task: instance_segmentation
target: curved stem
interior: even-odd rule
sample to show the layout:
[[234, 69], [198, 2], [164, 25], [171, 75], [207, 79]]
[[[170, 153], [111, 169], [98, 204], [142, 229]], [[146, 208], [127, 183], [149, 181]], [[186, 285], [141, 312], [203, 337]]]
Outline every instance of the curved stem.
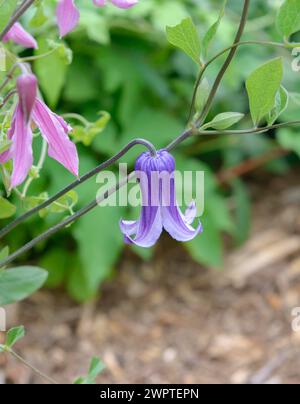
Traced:
[[115, 163], [121, 158], [132, 148], [137, 145], [141, 145], [146, 147], [152, 155], [156, 155], [156, 150], [154, 146], [149, 142], [143, 139], [135, 139], [125, 146], [121, 151], [111, 158], [92, 170], [87, 173], [83, 176], [72, 183], [60, 191], [43, 203], [34, 208], [7, 225], [7, 226], [0, 230], [0, 239], [6, 235], [20, 224], [36, 213], [43, 209], [44, 209], [63, 196], [78, 186], [82, 184], [103, 170], [107, 168]]
[[[45, 139], [43, 139], [41, 152], [40, 157], [36, 168], [38, 174], [42, 169], [46, 158], [47, 152], [47, 147], [48, 145]], [[31, 175], [26, 182], [23, 189], [21, 196], [21, 197], [23, 200], [26, 196], [29, 188], [34, 179]]]
[[[207, 101], [199, 118], [196, 123], [196, 126], [200, 126], [207, 116], [209, 112], [214, 98], [218, 90], [220, 84], [223, 78], [223, 77], [231, 63], [235, 55], [237, 50], [237, 46], [233, 46], [229, 53], [213, 85], [212, 89], [210, 93]], [[249, 10], [250, 0], [244, 0], [244, 3], [242, 15], [238, 31], [235, 38], [233, 45], [239, 43], [244, 31], [246, 24]]]
[[214, 130], [208, 131], [210, 130], [201, 131], [201, 129], [193, 132], [193, 135], [209, 136], [222, 135], [241, 135], [254, 134], [265, 133], [271, 130], [283, 128], [291, 126], [300, 125], [300, 119], [295, 121], [288, 122], [276, 124], [270, 126], [259, 128], [253, 128], [242, 130], [230, 130], [218, 131]]
[[5, 79], [1, 85], [0, 86], [0, 92], [2, 92], [2, 91], [6, 86], [13, 78], [14, 77], [13, 75], [15, 71], [19, 66], [18, 63], [16, 63], [7, 74]]
[[11, 348], [6, 351], [9, 353], [22, 363], [32, 371], [38, 375], [40, 377], [49, 383], [54, 385], [58, 385], [58, 382], [48, 376], [36, 368], [28, 362], [13, 350]]
[[253, 45], [260, 45], [264, 46], [277, 47], [287, 49], [293, 48], [299, 46], [300, 48], [300, 43], [283, 43], [267, 41], [260, 41], [251, 40], [247, 41], [241, 41], [234, 44], [226, 48], [219, 52], [204, 64], [201, 68], [195, 84], [190, 109], [188, 121], [190, 123], [194, 112], [197, 94], [198, 89], [202, 81], [204, 74], [210, 65], [219, 58], [234, 48], [242, 46]]
[[71, 224], [78, 219], [92, 210], [101, 203], [107, 199], [117, 191], [127, 184], [129, 181], [135, 177], [135, 173], [131, 173], [124, 179], [102, 195], [94, 200], [89, 204], [84, 207], [74, 214], [69, 217], [63, 221], [52, 227], [43, 233], [26, 244], [14, 253], [10, 255], [5, 259], [0, 262], [0, 268], [4, 267], [12, 262], [17, 258], [28, 251], [32, 249], [38, 243], [47, 239], [54, 234], [63, 228]]
[[6, 26], [2, 31], [0, 34], [0, 41], [2, 41], [5, 35], [9, 32], [12, 27], [19, 19], [31, 6], [36, 1], [34, 0], [25, 0], [21, 5], [15, 12]]
[[18, 92], [15, 90], [10, 91], [6, 96], [5, 96], [3, 100], [0, 104], [0, 109], [4, 107], [7, 102], [8, 102], [10, 98], [16, 94]]

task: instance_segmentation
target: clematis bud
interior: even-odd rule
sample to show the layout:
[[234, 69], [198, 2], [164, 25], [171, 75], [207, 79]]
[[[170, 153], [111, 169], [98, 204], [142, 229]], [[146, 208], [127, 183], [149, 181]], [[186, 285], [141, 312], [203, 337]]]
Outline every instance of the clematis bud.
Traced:
[[22, 26], [21, 24], [17, 22], [12, 27], [8, 33], [4, 36], [3, 41], [3, 42], [7, 42], [10, 40], [26, 48], [34, 48], [34, 49], [38, 48], [37, 42], [35, 40]]
[[36, 77], [32, 74], [23, 74], [17, 78], [17, 87], [19, 98], [19, 102], [21, 106], [26, 122], [30, 120], [32, 110], [34, 106], [37, 95], [37, 81]]

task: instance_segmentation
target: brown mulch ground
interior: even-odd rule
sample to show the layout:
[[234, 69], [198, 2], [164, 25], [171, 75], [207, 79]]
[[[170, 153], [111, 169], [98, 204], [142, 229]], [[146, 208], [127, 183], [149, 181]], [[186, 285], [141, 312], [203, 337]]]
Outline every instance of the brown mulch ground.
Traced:
[[[300, 196], [299, 177], [292, 175], [290, 179], [282, 178], [266, 180], [252, 188], [254, 199], [254, 222], [252, 235], [247, 244], [237, 251], [230, 251], [226, 258], [226, 267], [223, 272], [205, 269], [191, 261], [182, 247], [165, 238], [159, 246], [155, 259], [150, 263], [143, 263], [128, 252], [120, 265], [120, 274], [117, 279], [105, 285], [98, 301], [84, 307], [75, 305], [62, 294], [42, 291], [21, 305], [11, 308], [10, 319], [14, 318], [15, 323], [23, 323], [27, 330], [27, 336], [18, 346], [19, 352], [35, 365], [59, 381], [70, 382], [77, 376], [85, 373], [91, 356], [100, 356], [107, 365], [107, 369], [98, 380], [102, 383], [300, 383], [300, 333], [293, 332], [291, 326], [291, 310], [300, 305]], [[12, 358], [0, 358], [0, 383], [36, 383], [40, 380]]]

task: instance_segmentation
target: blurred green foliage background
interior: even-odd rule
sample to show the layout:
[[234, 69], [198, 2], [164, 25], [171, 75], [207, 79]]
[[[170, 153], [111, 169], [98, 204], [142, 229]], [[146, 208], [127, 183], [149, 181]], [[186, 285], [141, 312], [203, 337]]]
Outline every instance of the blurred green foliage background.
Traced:
[[[186, 125], [197, 68], [188, 57], [168, 44], [165, 31], [167, 25], [175, 25], [188, 16], [192, 16], [201, 37], [218, 17], [221, 0], [140, 0], [140, 5], [125, 12], [109, 5], [103, 9], [94, 8], [92, 1], [82, 0], [77, 2], [81, 10], [80, 27], [65, 40], [74, 55], [71, 65], [65, 62], [70, 53], [60, 49], [48, 57], [34, 62], [34, 70], [39, 78], [42, 93], [49, 105], [61, 114], [78, 113], [93, 123], [100, 118], [92, 133], [82, 127], [78, 120], [70, 120], [76, 127], [74, 139], [78, 141], [81, 175], [114, 154], [131, 139], [138, 137], [149, 139], [158, 148], [163, 147], [181, 132]], [[251, 203], [247, 187], [239, 177], [220, 188], [215, 174], [238, 165], [247, 158], [263, 155], [294, 135], [298, 129], [285, 129], [268, 135], [252, 135], [241, 137], [222, 137], [189, 140], [176, 151], [178, 169], [204, 170], [206, 174], [205, 213], [203, 217], [204, 234], [185, 246], [196, 262], [215, 268], [222, 267], [224, 233], [231, 234], [234, 245], [238, 246], [247, 239], [251, 225]], [[123, 208], [100, 207], [45, 243], [41, 244], [22, 261], [34, 262], [51, 271], [47, 286], [54, 287], [64, 285], [71, 296], [77, 300], [82, 301], [94, 296], [103, 281], [114, 275], [124, 247], [118, 224], [121, 217], [138, 216], [138, 211], [129, 212]], [[291, 53], [286, 50], [252, 45], [241, 47], [222, 84], [211, 113], [211, 118], [220, 112], [231, 111], [250, 113], [244, 83], [248, 75], [262, 63], [277, 55], [284, 55], [286, 64], [284, 85], [292, 94], [288, 111], [282, 116], [282, 120], [297, 119], [299, 107], [299, 74], [291, 70]], [[274, 22], [280, 1], [252, 0], [249, 20], [244, 39], [281, 41]], [[49, 40], [58, 41], [58, 34], [54, 18], [54, 1], [46, 0], [23, 19], [24, 26], [38, 38], [41, 54], [49, 49]], [[42, 175], [31, 184], [30, 195], [35, 197], [46, 191], [51, 195], [74, 179], [52, 159], [47, 159]], [[228, 2], [225, 15], [209, 52], [210, 57], [231, 44], [238, 26], [242, 2], [234, 0]], [[65, 212], [35, 218], [13, 233], [5, 242], [15, 249], [65, 216]], [[297, 160], [294, 156], [270, 161], [265, 168], [275, 175], [284, 175]], [[80, 207], [94, 198], [99, 186], [92, 180], [78, 189]], [[203, 93], [212, 82], [224, 59], [220, 58], [207, 72]], [[136, 149], [123, 159], [132, 165], [140, 150]], [[150, 259], [153, 252], [133, 248], [144, 259]], [[300, 141], [294, 140], [288, 145], [300, 154]], [[41, 145], [39, 137], [35, 141], [35, 155], [38, 156]], [[112, 118], [106, 126], [107, 115], [99, 115], [99, 111], [108, 111]], [[252, 127], [250, 118], [244, 127]], [[23, 51], [22, 56], [31, 54]]]

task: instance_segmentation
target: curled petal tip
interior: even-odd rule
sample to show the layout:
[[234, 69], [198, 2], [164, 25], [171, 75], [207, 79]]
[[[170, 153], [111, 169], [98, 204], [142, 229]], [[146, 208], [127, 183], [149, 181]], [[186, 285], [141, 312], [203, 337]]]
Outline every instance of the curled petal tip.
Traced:
[[59, 0], [56, 12], [58, 25], [60, 34], [60, 38], [62, 38], [75, 29], [79, 21], [80, 15], [79, 11], [75, 5], [74, 0]]

